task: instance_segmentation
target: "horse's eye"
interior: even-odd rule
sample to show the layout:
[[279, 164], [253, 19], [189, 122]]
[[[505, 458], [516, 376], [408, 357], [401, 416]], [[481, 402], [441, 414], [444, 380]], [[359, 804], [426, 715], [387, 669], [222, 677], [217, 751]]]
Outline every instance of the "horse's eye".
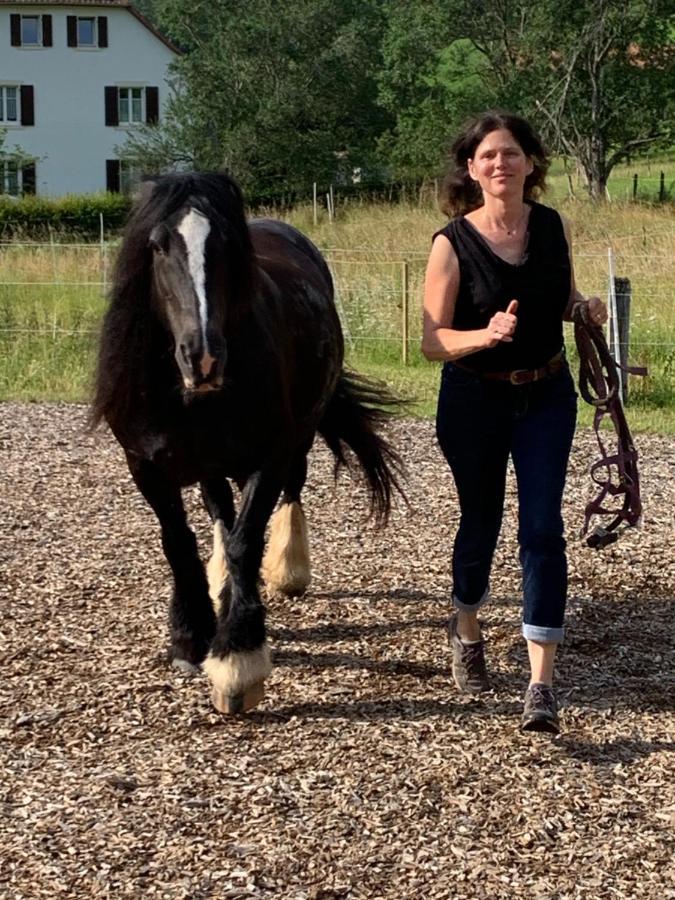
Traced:
[[154, 228], [149, 236], [148, 241], [149, 246], [155, 251], [164, 254], [167, 252], [169, 243], [170, 233], [168, 229], [162, 224]]

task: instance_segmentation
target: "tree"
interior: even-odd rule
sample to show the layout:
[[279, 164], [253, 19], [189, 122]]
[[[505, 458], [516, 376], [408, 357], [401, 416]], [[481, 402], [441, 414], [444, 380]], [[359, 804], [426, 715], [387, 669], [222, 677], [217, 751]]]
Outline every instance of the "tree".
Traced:
[[327, 182], [353, 167], [367, 165], [373, 157], [375, 138], [387, 125], [387, 114], [377, 106], [374, 75], [378, 62], [380, 0], [344, 0], [336, 5], [330, 0], [299, 0], [285, 5], [272, 0], [226, 0], [197, 4], [183, 0], [155, 0], [159, 26], [186, 52], [173, 66], [173, 92], [164, 122], [158, 128], [145, 128], [132, 137], [123, 149], [124, 156], [148, 169], [182, 166], [228, 169], [249, 191], [277, 193], [309, 187], [312, 181]]
[[494, 103], [495, 92], [486, 76], [488, 68], [483, 57], [468, 40], [462, 38], [461, 24], [457, 16], [457, 3], [430, 3], [425, 0], [398, 0], [389, 4], [382, 46], [383, 64], [378, 76], [379, 102], [394, 118], [394, 125], [380, 138], [379, 147], [383, 159], [395, 174], [405, 177], [422, 178], [436, 172], [447, 150], [449, 139], [468, 115]]
[[576, 159], [585, 174], [591, 197], [604, 198], [608, 176], [615, 165], [641, 150], [672, 142], [673, 130], [675, 48], [671, 38], [675, 24], [673, 0], [538, 0], [534, 3], [503, 0], [464, 0], [461, 16], [468, 37], [489, 64], [497, 90], [498, 103], [529, 115], [538, 125], [554, 151]]

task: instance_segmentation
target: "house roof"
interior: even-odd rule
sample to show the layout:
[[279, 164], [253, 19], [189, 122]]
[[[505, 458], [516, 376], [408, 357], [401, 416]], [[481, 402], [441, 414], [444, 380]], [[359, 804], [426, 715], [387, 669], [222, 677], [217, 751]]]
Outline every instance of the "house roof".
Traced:
[[75, 6], [104, 8], [109, 7], [118, 7], [125, 8], [174, 53], [182, 55], [182, 51], [163, 35], [157, 29], [144, 15], [134, 8], [129, 0], [0, 0], [0, 6], [17, 6], [50, 7]]

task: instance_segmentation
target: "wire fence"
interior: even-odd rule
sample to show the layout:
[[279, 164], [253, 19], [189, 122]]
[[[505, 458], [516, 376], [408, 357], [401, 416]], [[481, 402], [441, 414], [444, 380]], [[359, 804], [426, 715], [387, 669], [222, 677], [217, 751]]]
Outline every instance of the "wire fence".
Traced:
[[[82, 359], [91, 360], [111, 278], [118, 243], [104, 240], [96, 244], [47, 242], [0, 242], [0, 350], [8, 362], [4, 370], [0, 365], [0, 385], [8, 394], [14, 377], [31, 365], [50, 371], [87, 368]], [[337, 302], [349, 354], [392, 365], [416, 365], [420, 363], [421, 311], [426, 254], [413, 249], [395, 253], [361, 248], [323, 247], [335, 281]], [[651, 234], [646, 248], [643, 233], [623, 236], [620, 247], [609, 248], [590, 241], [574, 255], [577, 282], [582, 292], [610, 299], [610, 272], [630, 281], [632, 298], [629, 328], [629, 361], [649, 367], [665, 385], [670, 380], [671, 388], [662, 388], [672, 396], [675, 368], [675, 232]], [[573, 341], [567, 341], [574, 355]]]

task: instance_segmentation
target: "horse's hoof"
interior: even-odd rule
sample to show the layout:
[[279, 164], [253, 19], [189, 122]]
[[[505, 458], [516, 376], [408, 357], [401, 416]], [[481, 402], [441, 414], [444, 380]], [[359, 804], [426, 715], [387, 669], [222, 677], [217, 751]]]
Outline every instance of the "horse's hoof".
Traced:
[[242, 691], [234, 694], [227, 694], [221, 689], [214, 687], [212, 690], [212, 701], [215, 708], [221, 713], [229, 715], [244, 713], [250, 710], [259, 704], [264, 699], [264, 681], [259, 681], [252, 684]]
[[190, 676], [195, 676], [200, 672], [199, 667], [185, 659], [174, 657], [171, 663], [171, 666], [183, 674]]

